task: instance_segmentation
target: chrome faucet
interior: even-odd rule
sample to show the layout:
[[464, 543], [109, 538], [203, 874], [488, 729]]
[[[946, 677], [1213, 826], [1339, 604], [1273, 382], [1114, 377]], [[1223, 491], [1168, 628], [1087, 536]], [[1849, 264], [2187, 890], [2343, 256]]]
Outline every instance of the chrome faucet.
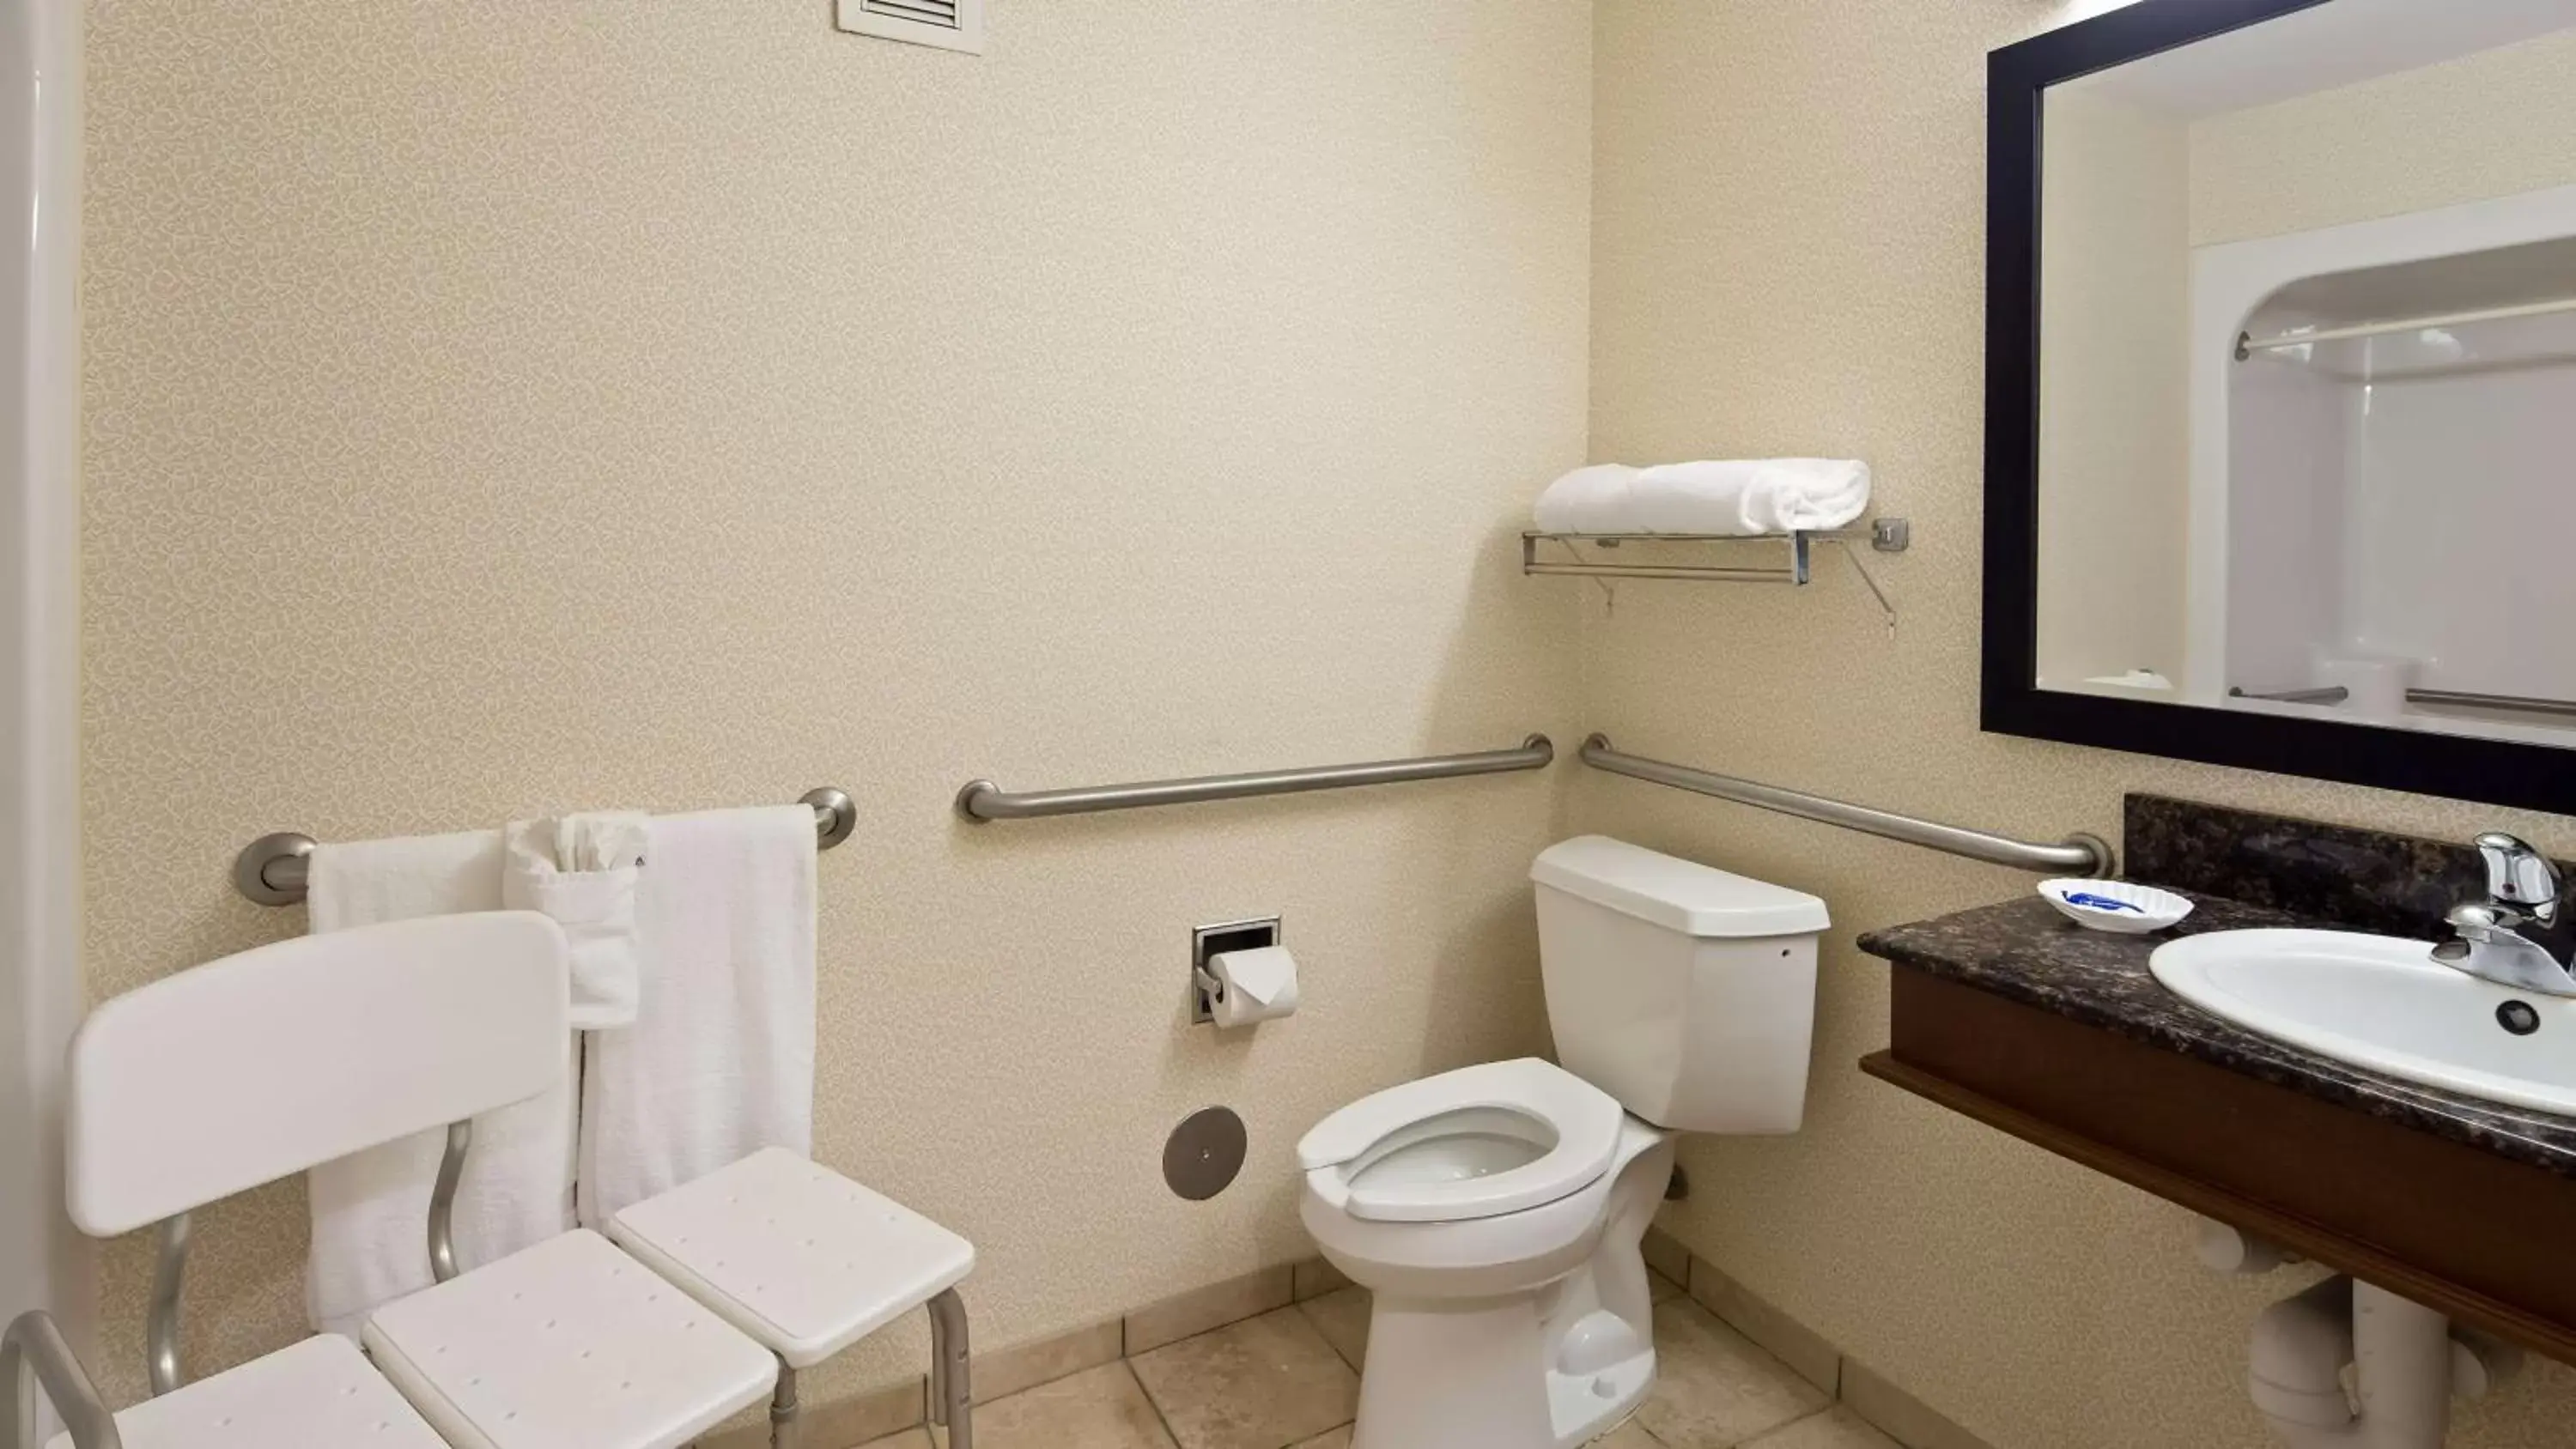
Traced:
[[2545, 995], [2576, 997], [2576, 903], [2565, 901], [2559, 872], [2547, 857], [2514, 836], [2490, 831], [2474, 841], [2486, 869], [2488, 901], [2454, 906], [2445, 919], [2458, 935], [2432, 949], [2433, 959], [2496, 984]]

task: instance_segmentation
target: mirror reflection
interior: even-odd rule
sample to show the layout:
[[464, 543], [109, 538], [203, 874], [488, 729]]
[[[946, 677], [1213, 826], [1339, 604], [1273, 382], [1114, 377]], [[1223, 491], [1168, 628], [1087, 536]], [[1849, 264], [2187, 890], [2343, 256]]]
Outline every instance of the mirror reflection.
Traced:
[[2576, 740], [2576, 229], [2576, 0], [2335, 1], [2050, 88], [2045, 101], [2042, 176], [2038, 684], [2051, 689], [2549, 743]]

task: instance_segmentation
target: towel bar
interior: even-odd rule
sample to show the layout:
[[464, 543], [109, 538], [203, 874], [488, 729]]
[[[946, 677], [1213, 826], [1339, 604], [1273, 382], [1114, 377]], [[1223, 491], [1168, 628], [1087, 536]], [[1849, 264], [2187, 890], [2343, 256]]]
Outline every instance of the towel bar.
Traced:
[[[317, 844], [311, 836], [293, 831], [268, 834], [250, 843], [237, 855], [232, 872], [233, 882], [242, 895], [261, 905], [282, 906], [300, 903], [306, 898], [310, 856]], [[849, 793], [828, 785], [808, 792], [799, 800], [815, 812], [819, 849], [830, 849], [848, 838], [855, 826], [855, 805]]]

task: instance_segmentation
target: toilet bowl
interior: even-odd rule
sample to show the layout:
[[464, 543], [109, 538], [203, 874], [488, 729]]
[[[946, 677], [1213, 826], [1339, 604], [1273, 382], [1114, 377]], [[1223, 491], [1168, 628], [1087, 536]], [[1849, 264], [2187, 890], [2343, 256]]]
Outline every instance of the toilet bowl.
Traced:
[[1554, 845], [1534, 864], [1543, 980], [1560, 1062], [1526, 1059], [1471, 1066], [1387, 1088], [1330, 1114], [1300, 1141], [1301, 1218], [1327, 1259], [1375, 1296], [1352, 1449], [1572, 1449], [1607, 1432], [1652, 1390], [1655, 1372], [1650, 1295], [1641, 1244], [1673, 1170], [1676, 1131], [1779, 1133], [1800, 1125], [1812, 1031], [1816, 938], [1828, 921], [1817, 898], [1598, 836]]
[[1609, 1095], [1550, 1063], [1529, 1059], [1466, 1068], [1381, 1091], [1330, 1116], [1300, 1143], [1303, 1221], [1328, 1260], [1374, 1296], [1355, 1445], [1425, 1449], [1558, 1449], [1587, 1442], [1636, 1407], [1655, 1381], [1649, 1296], [1640, 1243], [1672, 1168], [1670, 1136], [1626, 1114]]

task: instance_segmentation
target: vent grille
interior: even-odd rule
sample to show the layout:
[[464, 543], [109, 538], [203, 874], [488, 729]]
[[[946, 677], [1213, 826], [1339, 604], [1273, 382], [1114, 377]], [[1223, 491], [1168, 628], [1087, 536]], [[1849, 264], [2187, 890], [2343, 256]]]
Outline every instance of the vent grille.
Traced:
[[837, 0], [837, 24], [842, 31], [957, 51], [981, 54], [984, 48], [984, 0]]
[[862, 0], [861, 9], [868, 16], [937, 26], [952, 30], [961, 28], [959, 0]]

